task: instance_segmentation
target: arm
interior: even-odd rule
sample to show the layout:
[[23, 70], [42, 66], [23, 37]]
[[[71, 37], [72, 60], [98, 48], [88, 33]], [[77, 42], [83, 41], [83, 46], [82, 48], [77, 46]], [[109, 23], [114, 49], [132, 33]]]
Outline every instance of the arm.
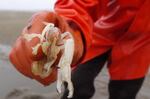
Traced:
[[100, 0], [86, 0], [88, 1], [84, 0], [58, 0], [55, 5], [55, 11], [57, 14], [61, 16], [66, 20], [70, 22], [70, 21], [76, 24], [81, 30], [83, 34], [82, 34], [84, 38], [85, 48], [85, 52], [86, 50], [91, 44], [92, 38], [91, 33], [92, 35], [94, 22], [95, 21], [98, 19], [99, 15], [100, 7], [99, 8], [100, 4], [99, 5]]
[[[83, 35], [86, 35], [87, 32], [87, 36], [84, 36], [86, 41], [92, 42], [87, 38], [91, 38], [92, 29], [91, 26], [93, 26], [93, 22], [95, 19], [89, 16], [91, 15], [88, 14], [93, 14], [90, 12], [93, 12], [94, 8], [97, 7], [98, 3], [97, 0], [96, 1], [92, 0], [88, 2], [84, 2], [79, 0], [74, 1], [72, 0], [60, 0], [56, 3], [55, 8], [55, 12], [57, 13], [54, 13], [46, 11], [39, 12], [33, 15], [29, 22], [29, 24], [23, 29], [22, 34], [33, 34], [31, 33], [41, 34], [45, 26], [43, 23], [44, 22], [53, 23], [59, 28], [62, 30], [64, 30], [60, 32], [70, 31], [68, 32], [73, 33], [73, 37], [75, 42], [75, 53], [77, 49], [80, 54], [76, 55], [76, 56], [80, 58], [82, 56], [83, 52], [83, 47], [82, 40], [84, 41], [81, 36], [82, 34], [74, 27], [70, 26], [70, 22], [66, 23], [68, 22], [66, 21], [71, 21], [71, 23], [75, 23], [78, 27], [80, 27], [84, 24], [84, 28], [79, 28], [83, 31]], [[57, 72], [56, 73], [56, 68], [54, 68], [53, 73], [46, 78], [44, 79], [40, 77], [33, 74], [31, 68], [32, 70], [32, 62], [36, 61], [41, 60], [44, 58], [45, 58], [45, 54], [43, 53], [41, 47], [38, 51], [38, 53], [37, 55], [33, 55], [32, 51], [32, 47], [36, 45], [40, 42], [40, 40], [36, 38], [33, 39], [29, 42], [25, 40], [24, 39], [22, 36], [20, 36], [15, 43], [13, 48], [10, 53], [10, 59], [13, 64], [18, 70], [19, 71], [26, 76], [37, 80], [43, 84], [45, 85], [49, 85], [50, 84], [56, 80], [56, 76]], [[74, 5], [73, 8], [75, 8], [74, 11], [76, 14], [69, 18], [70, 15], [67, 15], [66, 11], [63, 11], [63, 9], [68, 9], [72, 8], [72, 5]], [[82, 9], [83, 3], [87, 4], [86, 5], [86, 8], [85, 5]], [[67, 8], [62, 8], [63, 5], [67, 6], [65, 7]], [[85, 43], [87, 44], [88, 47], [90, 44], [91, 43]], [[69, 12], [71, 15], [72, 10], [70, 10]], [[75, 17], [79, 15], [81, 15], [79, 17]], [[81, 13], [78, 13], [78, 9], [79, 11]], [[69, 3], [71, 3], [71, 7], [70, 5]], [[78, 7], [75, 6], [77, 5]]]

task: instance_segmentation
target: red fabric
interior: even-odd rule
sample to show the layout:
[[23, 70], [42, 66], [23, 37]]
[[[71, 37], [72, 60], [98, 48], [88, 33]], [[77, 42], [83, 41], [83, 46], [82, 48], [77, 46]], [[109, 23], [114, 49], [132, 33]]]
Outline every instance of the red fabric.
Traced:
[[55, 6], [55, 12], [62, 16], [67, 20], [70, 20], [76, 23], [81, 29], [83, 33], [85, 41], [85, 53], [83, 58], [82, 63], [87, 61], [111, 49], [112, 51], [109, 62], [109, 72], [112, 80], [120, 80], [133, 79], [145, 76], [148, 70], [150, 63], [150, 12], [149, 14], [150, 8], [150, 0], [94, 0], [58, 0]]
[[[37, 55], [33, 55], [32, 52], [32, 47], [39, 43], [39, 39], [38, 38], [34, 38], [30, 41], [25, 40], [23, 37], [24, 34], [33, 34], [31, 33], [41, 34], [45, 26], [43, 23], [44, 22], [48, 22], [53, 23], [60, 29], [62, 33], [66, 31], [70, 31], [75, 41], [75, 48], [74, 54], [75, 54], [73, 58], [72, 66], [76, 64], [80, 59], [82, 57], [83, 51], [83, 44], [81, 34], [76, 24], [75, 24], [71, 22], [70, 26], [75, 28], [70, 28], [68, 24], [68, 23], [55, 13], [47, 11], [42, 11], [33, 15], [26, 27], [23, 30], [21, 35], [19, 36], [12, 49], [9, 56], [10, 58], [10, 60], [13, 64], [16, 69], [17, 67], [17, 70], [26, 76], [34, 79], [38, 81], [44, 85], [48, 85], [55, 81], [57, 77], [57, 67], [56, 65], [58, 64], [61, 53], [58, 55], [58, 59], [56, 61], [53, 65], [52, 73], [47, 77], [46, 78], [42, 78], [39, 76], [38, 75], [36, 76], [31, 72], [32, 64], [35, 61], [44, 60], [47, 58], [43, 52], [41, 46], [40, 47], [38, 50], [38, 51]], [[41, 64], [44, 65], [44, 64], [45, 63]]]

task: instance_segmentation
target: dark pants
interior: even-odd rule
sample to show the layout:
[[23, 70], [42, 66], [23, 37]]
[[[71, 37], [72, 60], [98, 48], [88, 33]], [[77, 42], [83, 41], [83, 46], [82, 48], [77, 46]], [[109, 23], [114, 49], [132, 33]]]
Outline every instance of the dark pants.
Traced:
[[[108, 61], [109, 52], [108, 52], [87, 62], [83, 64], [78, 66], [78, 67], [72, 74], [72, 80], [74, 87], [74, 97], [70, 99], [91, 99], [95, 92], [94, 84], [94, 80], [99, 73], [103, 67], [106, 61], [107, 59]], [[141, 78], [133, 80], [115, 80], [110, 80], [109, 85], [109, 99], [135, 99], [136, 95], [141, 87], [144, 80], [144, 76], [143, 78]], [[66, 88], [65, 91], [61, 99], [67, 99], [68, 91]], [[67, 86], [66, 83], [65, 86]]]

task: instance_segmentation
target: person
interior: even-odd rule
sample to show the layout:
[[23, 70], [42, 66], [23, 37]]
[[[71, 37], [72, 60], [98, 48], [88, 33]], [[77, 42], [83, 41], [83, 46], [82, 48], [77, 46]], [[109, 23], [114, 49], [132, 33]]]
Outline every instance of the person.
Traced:
[[[47, 14], [48, 12], [37, 14], [33, 17], [30, 23], [27, 28], [31, 32], [36, 32], [40, 33], [44, 26], [40, 22], [44, 20], [53, 23], [63, 31], [71, 31], [75, 34], [77, 29], [81, 34], [75, 37], [75, 43], [77, 50], [75, 54], [76, 58], [75, 65], [74, 69], [72, 73], [72, 80], [74, 88], [74, 95], [72, 99], [89, 99], [93, 96], [95, 92], [94, 83], [95, 78], [104, 66], [105, 62], [108, 61], [108, 67], [110, 78], [108, 86], [109, 95], [109, 99], [135, 99], [137, 94], [141, 87], [143, 83], [145, 77], [148, 71], [150, 63], [150, 15], [150, 0], [95, 0], [57, 0], [55, 5], [54, 12]], [[18, 59], [18, 65], [22, 61], [22, 63], [29, 63], [22, 67], [18, 66], [18, 70], [27, 76], [35, 79], [45, 84], [45, 85], [56, 80], [51, 80], [52, 76], [46, 79], [42, 79], [36, 76], [31, 73], [30, 66], [25, 66], [32, 64], [28, 62], [33, 60], [32, 58], [28, 61], [24, 62], [27, 57], [22, 58], [25, 53], [20, 52], [22, 45], [21, 43], [18, 48], [19, 50], [15, 50], [13, 49], [10, 55], [10, 59], [15, 66], [17, 63], [14, 59]], [[61, 99], [67, 99], [68, 90], [66, 89]], [[26, 54], [30, 53], [26, 51]], [[15, 53], [18, 51], [20, 53]]]

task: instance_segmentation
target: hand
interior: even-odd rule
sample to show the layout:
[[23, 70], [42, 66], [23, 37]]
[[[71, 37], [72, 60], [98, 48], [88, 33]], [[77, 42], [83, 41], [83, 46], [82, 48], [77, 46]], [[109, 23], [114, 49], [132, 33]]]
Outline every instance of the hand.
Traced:
[[[44, 78], [39, 77], [41, 76], [34, 75], [32, 71], [33, 66], [33, 62], [34, 63], [36, 62], [34, 61], [45, 60], [46, 57], [42, 50], [42, 49], [41, 45], [38, 50], [36, 55], [34, 54], [32, 48], [40, 42], [40, 39], [38, 38], [37, 37], [30, 40], [29, 41], [25, 39], [23, 35], [28, 34], [41, 34], [43, 29], [44, 29], [45, 25], [44, 26], [43, 22], [50, 22], [51, 19], [53, 14], [49, 13], [51, 12], [43, 11], [45, 12], [40, 12], [34, 15], [33, 15], [28, 24], [23, 30], [22, 34], [16, 41], [16, 42], [13, 47], [11, 51], [9, 56], [10, 60], [17, 69], [20, 72], [26, 76], [36, 80], [45, 85], [48, 85], [55, 81], [56, 81], [57, 75], [57, 69], [54, 65], [51, 73], [48, 77]], [[37, 62], [40, 63], [40, 67], [44, 67], [44, 63], [42, 62]]]
[[[42, 23], [44, 22], [53, 23], [62, 31], [60, 32], [68, 31], [74, 34], [72, 34], [75, 42], [75, 46], [76, 48], [74, 52], [73, 64], [76, 64], [82, 56], [83, 52], [83, 45], [81, 35], [79, 31], [69, 26], [66, 20], [65, 20], [61, 17], [55, 13], [46, 11], [42, 12], [40, 12], [33, 15], [28, 24], [23, 30], [22, 34], [17, 40], [10, 54], [10, 60], [17, 69], [23, 74], [28, 77], [35, 79], [45, 85], [48, 85], [55, 81], [57, 77], [57, 69], [55, 65], [59, 63], [57, 62], [56, 61], [53, 67], [54, 67], [51, 73], [48, 77], [44, 78], [42, 78], [39, 76], [33, 74], [31, 68], [32, 70], [32, 63], [35, 61], [43, 60], [46, 58], [45, 54], [42, 50], [42, 48], [40, 45], [39, 48], [36, 54], [33, 54], [32, 49], [36, 45], [40, 42], [40, 39], [36, 37], [32, 39], [29, 41], [25, 40], [23, 36], [25, 34], [41, 34], [45, 26], [46, 25]], [[43, 64], [44, 63], [40, 63], [42, 67], [44, 67]]]

